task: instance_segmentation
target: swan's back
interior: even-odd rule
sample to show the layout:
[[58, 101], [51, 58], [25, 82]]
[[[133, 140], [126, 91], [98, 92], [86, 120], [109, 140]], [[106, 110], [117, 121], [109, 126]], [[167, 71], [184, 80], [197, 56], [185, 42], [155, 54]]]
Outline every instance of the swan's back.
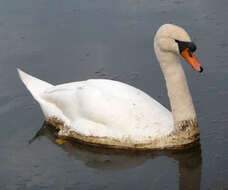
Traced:
[[[102, 79], [92, 79], [85, 81], [69, 83], [53, 86], [45, 82], [42, 84], [47, 86], [42, 89], [38, 84], [40, 79], [34, 80], [33, 76], [28, 83], [28, 76], [24, 82], [35, 98], [40, 104], [44, 114], [47, 119], [52, 118], [58, 118], [66, 125], [76, 132], [82, 135], [87, 136], [104, 137], [121, 140], [127, 138], [136, 143], [144, 142], [148, 140], [155, 139], [170, 134], [173, 129], [173, 122], [172, 115], [166, 108], [142, 91], [131, 86], [117, 81]], [[37, 92], [37, 87], [33, 93], [32, 82], [41, 88], [39, 92]]]

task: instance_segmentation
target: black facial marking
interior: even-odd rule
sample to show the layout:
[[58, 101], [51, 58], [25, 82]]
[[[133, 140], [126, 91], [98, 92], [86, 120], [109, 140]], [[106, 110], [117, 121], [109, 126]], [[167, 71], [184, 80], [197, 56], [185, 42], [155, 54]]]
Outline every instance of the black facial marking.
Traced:
[[192, 52], [188, 47], [188, 53], [191, 58], [192, 56]]
[[[178, 45], [180, 53], [187, 48], [189, 48], [190, 51], [193, 52], [197, 49], [196, 45], [192, 42], [189, 42], [176, 40], [175, 41]], [[188, 55], [193, 56], [191, 54]]]

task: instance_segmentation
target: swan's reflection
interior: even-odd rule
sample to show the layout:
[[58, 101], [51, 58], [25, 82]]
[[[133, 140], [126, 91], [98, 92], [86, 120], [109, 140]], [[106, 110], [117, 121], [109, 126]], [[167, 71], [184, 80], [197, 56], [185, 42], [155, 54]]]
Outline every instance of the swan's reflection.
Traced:
[[160, 156], [166, 156], [174, 159], [178, 161], [179, 169], [179, 189], [185, 189], [183, 190], [193, 189], [195, 190], [200, 189], [201, 175], [201, 166], [202, 162], [201, 155], [201, 147], [199, 143], [195, 144], [195, 146], [191, 148], [184, 150], [180, 151], [137, 151], [121, 150], [109, 149], [94, 147], [78, 143], [79, 142], [68, 141], [62, 144], [56, 143], [57, 136], [57, 132], [54, 127], [46, 122], [45, 121], [42, 127], [30, 141], [30, 143], [35, 140], [41, 136], [45, 136], [49, 139], [54, 143], [59, 146], [71, 156], [78, 160], [82, 161], [89, 167], [98, 169], [115, 170], [124, 170], [129, 168], [133, 168], [143, 164], [148, 160]]

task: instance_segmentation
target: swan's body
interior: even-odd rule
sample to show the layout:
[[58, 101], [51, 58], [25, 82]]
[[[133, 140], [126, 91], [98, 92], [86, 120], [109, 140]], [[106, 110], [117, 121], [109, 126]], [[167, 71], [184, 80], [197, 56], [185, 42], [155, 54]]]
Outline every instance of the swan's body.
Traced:
[[[199, 138], [195, 111], [188, 88], [183, 70], [175, 53], [162, 51], [161, 43], [166, 33], [165, 29], [170, 30], [174, 29], [179, 30], [179, 36], [177, 40], [190, 41], [190, 38], [184, 30], [174, 25], [163, 25], [156, 34], [155, 41], [155, 50], [165, 76], [172, 108], [173, 114], [151, 97], [140, 90], [129, 85], [116, 81], [101, 79], [92, 79], [85, 81], [69, 83], [55, 86], [35, 78], [19, 70], [20, 77], [33, 96], [39, 103], [47, 120], [60, 129], [59, 135], [64, 136], [73, 137], [91, 144], [109, 146], [119, 148], [163, 149], [166, 148], [177, 148], [193, 142]], [[169, 48], [169, 42], [166, 42], [165, 48]], [[171, 61], [173, 63], [168, 65], [164, 64]]]

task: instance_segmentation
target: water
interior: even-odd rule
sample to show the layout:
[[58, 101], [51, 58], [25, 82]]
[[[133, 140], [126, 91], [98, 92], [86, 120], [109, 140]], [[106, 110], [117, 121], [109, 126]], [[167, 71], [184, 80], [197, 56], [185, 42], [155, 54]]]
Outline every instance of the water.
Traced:
[[[128, 189], [190, 189], [223, 190], [228, 189], [228, 153], [227, 149], [228, 141], [228, 103], [227, 99], [228, 91], [228, 66], [226, 60], [228, 56], [228, 27], [226, 19], [228, 15], [228, 1], [224, 0], [219, 1], [205, 0], [198, 1], [168, 0], [153, 1], [145, 0], [77, 0], [62, 1], [58, 0], [49, 1], [43, 0], [24, 0], [18, 1], [0, 0], [0, 123], [1, 127], [0, 140], [0, 189], [9, 190], [41, 190], [50, 189], [63, 190]], [[200, 74], [194, 71], [186, 62], [182, 60], [198, 115], [201, 137], [200, 144], [190, 150], [180, 151], [144, 152], [138, 153], [134, 152], [107, 150], [88, 147], [74, 142], [70, 142], [60, 145], [55, 141], [56, 133], [51, 127], [43, 124], [44, 118], [38, 105], [32, 98], [18, 78], [15, 68], [18, 67], [42, 79], [54, 84], [93, 78], [114, 78], [142, 89], [167, 107], [169, 106], [164, 80], [153, 51], [153, 37], [158, 27], [165, 23], [174, 23], [184, 27], [190, 34], [198, 47], [196, 54], [204, 68], [204, 72]]]

